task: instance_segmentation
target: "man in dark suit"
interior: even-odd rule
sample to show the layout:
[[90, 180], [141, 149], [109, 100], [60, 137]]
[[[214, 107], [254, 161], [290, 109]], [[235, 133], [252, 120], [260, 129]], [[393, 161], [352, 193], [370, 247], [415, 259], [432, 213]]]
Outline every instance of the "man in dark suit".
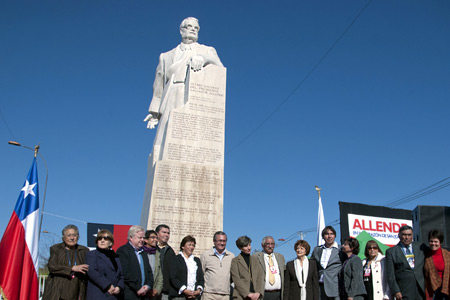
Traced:
[[395, 246], [386, 251], [386, 260], [385, 264], [387, 280], [392, 294], [397, 300], [404, 299], [424, 299], [425, 284], [423, 272], [424, 260], [425, 260], [424, 253], [420, 246], [416, 243], [413, 242], [413, 232], [412, 227], [405, 225], [399, 229], [399, 236], [400, 242]]
[[145, 230], [140, 226], [135, 225], [130, 228], [128, 232], [128, 243], [120, 247], [117, 251], [122, 266], [125, 284], [124, 295], [124, 300], [135, 300], [144, 299], [150, 293], [153, 286], [153, 277], [151, 269], [149, 266], [148, 256], [144, 253], [142, 248], [144, 244]]
[[257, 252], [254, 256], [258, 259], [261, 272], [264, 274], [264, 294], [263, 298], [266, 300], [279, 300], [283, 298], [284, 275], [285, 267], [285, 260], [283, 255], [279, 253], [274, 252], [275, 243], [272, 236], [267, 236], [263, 238], [263, 239], [261, 244], [263, 248], [263, 252]]
[[322, 237], [325, 241], [325, 245], [316, 246], [313, 251], [311, 258], [315, 260], [317, 264], [319, 280], [320, 294], [320, 299], [323, 300], [339, 300], [339, 293], [338, 274], [341, 269], [342, 263], [345, 259], [345, 254], [341, 251], [341, 247], [335, 242], [336, 232], [332, 226], [326, 226], [322, 231]]

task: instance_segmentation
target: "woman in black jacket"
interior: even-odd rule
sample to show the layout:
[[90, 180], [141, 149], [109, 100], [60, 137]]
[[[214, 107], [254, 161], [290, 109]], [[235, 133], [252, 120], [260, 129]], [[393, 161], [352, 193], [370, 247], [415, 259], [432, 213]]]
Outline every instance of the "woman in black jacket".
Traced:
[[174, 257], [170, 264], [170, 280], [169, 299], [175, 299], [179, 300], [190, 299], [199, 299], [203, 290], [204, 282], [204, 277], [200, 260], [199, 258], [193, 256], [193, 252], [195, 248], [196, 242], [195, 238], [189, 235], [182, 239], [180, 246], [181, 253]]
[[305, 240], [299, 240], [294, 244], [294, 249], [297, 255], [296, 259], [287, 263], [285, 273], [284, 291], [283, 298], [285, 300], [319, 300], [319, 288], [317, 266], [315, 260], [309, 260], [307, 257], [310, 251], [310, 246]]

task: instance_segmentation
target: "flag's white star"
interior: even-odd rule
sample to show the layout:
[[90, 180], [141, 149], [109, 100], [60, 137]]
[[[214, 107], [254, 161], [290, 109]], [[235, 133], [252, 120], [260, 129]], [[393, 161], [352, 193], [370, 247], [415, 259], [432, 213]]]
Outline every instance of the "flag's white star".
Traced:
[[25, 185], [22, 189], [23, 192], [24, 190], [24, 198], [25, 198], [30, 194], [34, 196], [36, 196], [33, 190], [36, 184], [37, 183], [35, 183], [31, 185], [29, 183], [27, 179]]
[[97, 233], [93, 234], [94, 237], [97, 237], [98, 233], [101, 229], [98, 228], [98, 229]]

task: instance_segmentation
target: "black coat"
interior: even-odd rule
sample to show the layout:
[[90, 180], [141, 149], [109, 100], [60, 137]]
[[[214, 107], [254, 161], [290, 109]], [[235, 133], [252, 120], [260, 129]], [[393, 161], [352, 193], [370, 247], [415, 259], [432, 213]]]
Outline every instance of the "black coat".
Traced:
[[[173, 258], [170, 264], [170, 282], [169, 297], [171, 298], [180, 296], [179, 291], [183, 285], [187, 286], [187, 279], [188, 271], [187, 266], [184, 259], [181, 253]], [[194, 260], [197, 264], [197, 270], [195, 288], [196, 290], [200, 286], [204, 289], [204, 276], [200, 259], [194, 256]]]
[[[294, 261], [289, 261], [286, 266], [284, 278], [284, 285], [283, 300], [296, 300], [300, 299], [301, 289], [299, 284], [297, 278], [295, 271]], [[319, 288], [317, 266], [315, 259], [309, 259], [309, 265], [308, 272], [306, 282], [306, 300], [319, 300]]]
[[[117, 264], [117, 271], [109, 258], [103, 253], [96, 250], [86, 253], [86, 262], [89, 266], [89, 271], [87, 272], [88, 278], [88, 282], [86, 300], [109, 299], [119, 299], [123, 298], [124, 282], [124, 277], [122, 273], [122, 269], [119, 257], [118, 256], [114, 258]], [[110, 295], [107, 291], [110, 285], [121, 287], [122, 293], [118, 295]]]
[[164, 255], [162, 255], [162, 251], [158, 246], [157, 249], [160, 253], [161, 262], [161, 266], [163, 277], [163, 284], [162, 293], [167, 294], [169, 293], [170, 285], [170, 264], [173, 259], [175, 255], [174, 251], [171, 246], [167, 245], [167, 249], [165, 249]]
[[[140, 266], [139, 262], [134, 249], [128, 241], [126, 244], [120, 247], [117, 251], [117, 253], [119, 256], [122, 267], [124, 278], [125, 287], [124, 290], [124, 298], [127, 300], [136, 300], [143, 299], [146, 297], [139, 297], [136, 292], [143, 286], [141, 281], [142, 281]], [[145, 278], [144, 284], [150, 286], [150, 288], [153, 288], [153, 283], [154, 283], [152, 271], [149, 265], [148, 257], [144, 251], [140, 253], [143, 259]]]

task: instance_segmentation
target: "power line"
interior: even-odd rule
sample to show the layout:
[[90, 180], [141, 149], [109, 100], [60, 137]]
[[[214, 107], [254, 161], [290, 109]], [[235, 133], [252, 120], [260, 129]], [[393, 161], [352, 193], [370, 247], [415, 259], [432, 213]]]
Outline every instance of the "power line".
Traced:
[[[315, 232], [317, 229], [317, 227], [311, 227], [313, 228], [303, 229], [305, 230], [300, 230], [292, 234], [286, 238], [282, 242], [277, 244], [276, 247], [280, 247], [288, 243], [294, 239], [306, 233]], [[340, 219], [337, 219], [333, 221], [327, 224], [330, 226], [336, 225], [340, 223]]]
[[[440, 190], [449, 186], [450, 186], [450, 177], [447, 177], [423, 188], [394, 200], [382, 205], [388, 207], [395, 207], [412, 201], [423, 197]], [[317, 227], [313, 227], [305, 230], [300, 230], [289, 236], [281, 243], [277, 244], [277, 247], [281, 247], [292, 240], [301, 233], [313, 232], [317, 230]], [[327, 224], [331, 226], [340, 224], [340, 219], [337, 219]]]
[[43, 212], [43, 214], [45, 214], [56, 217], [65, 219], [78, 222], [82, 223], [87, 224], [88, 222], [81, 220], [71, 218], [63, 216], [50, 213], [47, 212]]
[[353, 25], [365, 10], [371, 2], [373, 0], [369, 0], [366, 4], [345, 29], [339, 37], [335, 41], [325, 53], [313, 67], [300, 82], [288, 95], [275, 109], [271, 111], [267, 117], [248, 134], [232, 148], [225, 153], [229, 154], [241, 145], [258, 131], [277, 111], [288, 101], [303, 84], [319, 66], [331, 52], [347, 32]]
[[422, 197], [439, 190], [444, 188], [450, 185], [450, 181], [448, 181], [450, 177], [447, 177], [439, 181], [412, 193], [401, 197], [390, 202], [386, 204], [385, 205], [385, 206], [390, 207], [395, 207]]
[[6, 127], [10, 134], [13, 138], [14, 142], [15, 141], [17, 140], [9, 127], [5, 117], [4, 116], [1, 109], [0, 110], [0, 114], [4, 122]]

